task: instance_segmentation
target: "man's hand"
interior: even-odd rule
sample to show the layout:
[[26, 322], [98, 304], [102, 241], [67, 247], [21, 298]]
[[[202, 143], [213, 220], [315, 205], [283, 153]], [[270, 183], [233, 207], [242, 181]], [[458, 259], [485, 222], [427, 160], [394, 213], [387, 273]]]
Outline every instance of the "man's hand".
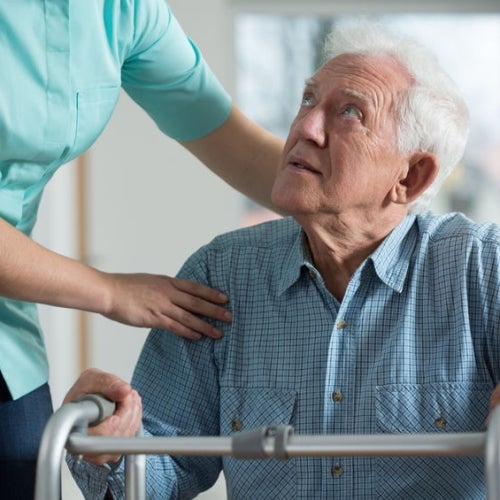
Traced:
[[[89, 428], [89, 435], [102, 436], [130, 437], [135, 435], [140, 426], [142, 418], [142, 403], [139, 395], [128, 383], [116, 376], [97, 369], [89, 369], [83, 372], [64, 398], [63, 404], [79, 399], [86, 394], [99, 394], [116, 403], [116, 409], [113, 415], [107, 418], [99, 425]], [[119, 460], [121, 456], [111, 455], [101, 455], [97, 456], [83, 456], [84, 459], [98, 465], [102, 465], [107, 462], [114, 462]]]

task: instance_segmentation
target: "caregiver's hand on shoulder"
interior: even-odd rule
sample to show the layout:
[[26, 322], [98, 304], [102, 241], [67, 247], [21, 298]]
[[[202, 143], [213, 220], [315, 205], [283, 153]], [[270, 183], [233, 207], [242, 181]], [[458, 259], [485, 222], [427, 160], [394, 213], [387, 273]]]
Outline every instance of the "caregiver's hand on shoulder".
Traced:
[[192, 339], [198, 339], [203, 335], [216, 339], [222, 337], [222, 332], [202, 319], [198, 315], [207, 317], [225, 322], [230, 322], [232, 318], [230, 311], [222, 306], [228, 301], [228, 297], [220, 292], [198, 283], [181, 279], [161, 275], [141, 274], [120, 274], [104, 273], [109, 284], [109, 298], [102, 313], [107, 318], [137, 327], [158, 328], [168, 330], [180, 336]]

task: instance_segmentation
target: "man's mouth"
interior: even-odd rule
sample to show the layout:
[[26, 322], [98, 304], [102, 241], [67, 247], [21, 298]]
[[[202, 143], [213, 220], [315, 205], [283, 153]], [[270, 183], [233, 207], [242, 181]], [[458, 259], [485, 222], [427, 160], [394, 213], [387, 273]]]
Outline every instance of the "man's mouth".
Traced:
[[315, 174], [319, 174], [320, 172], [312, 167], [308, 164], [301, 161], [290, 160], [290, 164], [291, 166], [297, 169], [307, 171]]

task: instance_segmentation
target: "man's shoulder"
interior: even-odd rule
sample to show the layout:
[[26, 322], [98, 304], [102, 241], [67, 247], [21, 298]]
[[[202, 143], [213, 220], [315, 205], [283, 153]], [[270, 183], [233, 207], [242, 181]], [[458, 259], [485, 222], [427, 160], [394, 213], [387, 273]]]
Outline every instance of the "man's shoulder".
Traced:
[[430, 212], [426, 212], [417, 216], [417, 222], [421, 236], [428, 238], [430, 245], [434, 244], [458, 241], [475, 241], [479, 243], [500, 246], [500, 225], [491, 222], [481, 223], [477, 223], [461, 213], [451, 213], [443, 215], [436, 215]]
[[217, 250], [240, 247], [247, 248], [278, 248], [285, 245], [288, 246], [296, 237], [300, 229], [299, 224], [292, 218], [286, 217], [231, 231], [220, 235], [214, 238], [208, 246], [211, 250]]
[[287, 254], [297, 240], [301, 230], [297, 222], [290, 218], [283, 218], [231, 231], [217, 236], [210, 242], [200, 248], [188, 258], [178, 276], [191, 279], [200, 279], [199, 275], [200, 269], [208, 269], [215, 270], [222, 275], [230, 271], [236, 266], [240, 270], [256, 266], [256, 259], [262, 264], [265, 260], [272, 267], [278, 266], [283, 256]]

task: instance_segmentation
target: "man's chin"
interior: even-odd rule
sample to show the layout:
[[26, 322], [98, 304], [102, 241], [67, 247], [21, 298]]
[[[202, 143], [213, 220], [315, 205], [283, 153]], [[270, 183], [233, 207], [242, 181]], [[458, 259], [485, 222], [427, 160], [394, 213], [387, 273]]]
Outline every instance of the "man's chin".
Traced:
[[279, 210], [283, 212], [291, 214], [301, 205], [301, 198], [294, 190], [286, 189], [273, 189], [271, 196], [271, 200], [274, 206]]
[[308, 214], [311, 215], [315, 212], [310, 199], [309, 201], [305, 196], [303, 192], [298, 193], [290, 190], [281, 190], [278, 192], [273, 191], [271, 199], [273, 204], [278, 211], [293, 216], [301, 214], [304, 215]]

